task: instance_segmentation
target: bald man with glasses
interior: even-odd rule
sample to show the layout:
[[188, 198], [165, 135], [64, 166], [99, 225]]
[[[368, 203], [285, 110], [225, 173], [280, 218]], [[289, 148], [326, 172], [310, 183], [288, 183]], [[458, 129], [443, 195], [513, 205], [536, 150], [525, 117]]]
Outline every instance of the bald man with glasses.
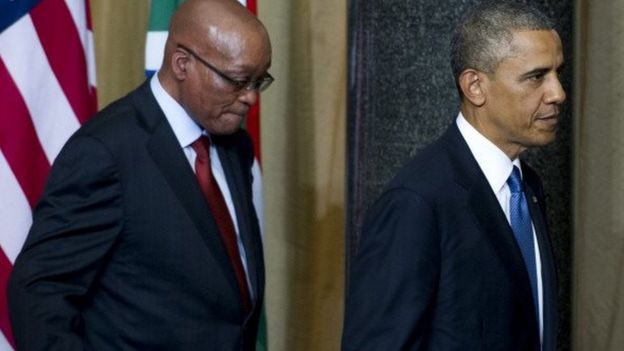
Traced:
[[34, 214], [34, 222], [22, 251], [15, 263], [9, 286], [9, 304], [11, 321], [18, 350], [254, 350], [264, 292], [264, 266], [259, 224], [252, 202], [252, 144], [242, 125], [250, 108], [274, 79], [268, 72], [271, 62], [271, 46], [265, 27], [236, 0], [187, 0], [173, 16], [161, 70], [137, 89], [100, 112], [71, 137], [54, 163], [44, 195]]

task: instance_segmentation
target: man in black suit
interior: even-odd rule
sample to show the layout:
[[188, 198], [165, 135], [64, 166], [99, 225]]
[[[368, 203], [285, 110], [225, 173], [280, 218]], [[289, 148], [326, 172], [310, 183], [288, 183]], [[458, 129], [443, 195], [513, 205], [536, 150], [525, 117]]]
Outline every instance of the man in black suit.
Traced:
[[158, 74], [130, 94], [107, 107], [70, 138], [55, 162], [43, 197], [35, 211], [33, 225], [10, 278], [9, 295], [10, 317], [19, 350], [254, 350], [264, 290], [264, 267], [260, 234], [251, 194], [253, 152], [249, 137], [241, 126], [249, 109], [273, 79], [267, 72], [271, 61], [271, 46], [265, 27], [236, 0], [187, 0], [173, 16], [162, 67]]
[[557, 75], [563, 61], [561, 41], [550, 20], [528, 5], [496, 1], [481, 4], [468, 13], [454, 32], [451, 44], [451, 62], [461, 99], [460, 112], [456, 120], [438, 140], [423, 150], [399, 172], [367, 214], [357, 254], [351, 265], [342, 346], [344, 350], [556, 350], [556, 286], [554, 262], [546, 225], [544, 197], [537, 174], [518, 158], [521, 152], [530, 147], [548, 144], [555, 138], [559, 109], [566, 97]]

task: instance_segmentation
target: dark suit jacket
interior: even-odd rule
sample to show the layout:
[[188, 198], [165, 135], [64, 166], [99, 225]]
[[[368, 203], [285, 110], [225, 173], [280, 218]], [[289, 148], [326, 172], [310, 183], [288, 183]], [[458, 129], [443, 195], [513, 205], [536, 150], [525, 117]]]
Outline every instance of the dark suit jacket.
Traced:
[[[505, 216], [490, 186], [454, 122], [441, 138], [421, 152], [403, 168], [368, 212], [356, 257], [351, 261], [342, 350], [506, 350], [537, 350], [539, 346], [539, 330], [528, 276], [521, 253]], [[523, 164], [523, 172], [541, 255], [544, 304], [544, 350], [555, 350], [556, 336], [556, 288], [554, 264], [545, 221], [542, 189], [537, 175]]]
[[244, 314], [235, 275], [217, 230], [216, 225], [190, 166], [147, 82], [135, 91], [106, 108], [71, 137], [54, 163], [44, 194], [34, 213], [34, 222], [22, 252], [17, 259], [10, 279], [9, 294], [10, 317], [19, 350], [254, 350], [264, 288], [264, 268], [258, 223], [251, 197], [253, 150], [247, 134], [242, 131], [230, 136], [214, 138], [232, 195], [245, 248], [255, 303], [250, 314]]

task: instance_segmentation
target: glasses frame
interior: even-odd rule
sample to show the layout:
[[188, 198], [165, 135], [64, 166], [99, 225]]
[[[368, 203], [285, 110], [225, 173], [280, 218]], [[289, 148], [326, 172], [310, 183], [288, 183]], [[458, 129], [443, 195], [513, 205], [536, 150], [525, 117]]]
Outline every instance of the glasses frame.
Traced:
[[230, 84], [234, 88], [234, 92], [239, 92], [244, 90], [249, 91], [256, 91], [260, 92], [266, 90], [275, 79], [267, 72], [256, 80], [247, 80], [243, 81], [234, 79], [229, 76], [211, 64], [201, 57], [195, 52], [183, 44], [177, 43], [178, 47], [186, 51], [206, 67], [215, 73], [221, 78]]

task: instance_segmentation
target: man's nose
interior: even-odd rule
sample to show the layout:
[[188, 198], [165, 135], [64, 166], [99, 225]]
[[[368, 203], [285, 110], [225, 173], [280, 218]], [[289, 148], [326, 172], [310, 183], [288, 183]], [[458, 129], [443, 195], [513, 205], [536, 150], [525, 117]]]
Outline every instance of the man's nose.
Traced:
[[551, 82], [545, 98], [545, 102], [549, 104], [562, 104], [566, 98], [566, 94], [564, 90], [558, 77], [554, 77]]
[[248, 105], [251, 106], [255, 104], [258, 100], [259, 96], [259, 91], [252, 89], [249, 90], [245, 89], [240, 92], [238, 97], [239, 101], [243, 102]]

